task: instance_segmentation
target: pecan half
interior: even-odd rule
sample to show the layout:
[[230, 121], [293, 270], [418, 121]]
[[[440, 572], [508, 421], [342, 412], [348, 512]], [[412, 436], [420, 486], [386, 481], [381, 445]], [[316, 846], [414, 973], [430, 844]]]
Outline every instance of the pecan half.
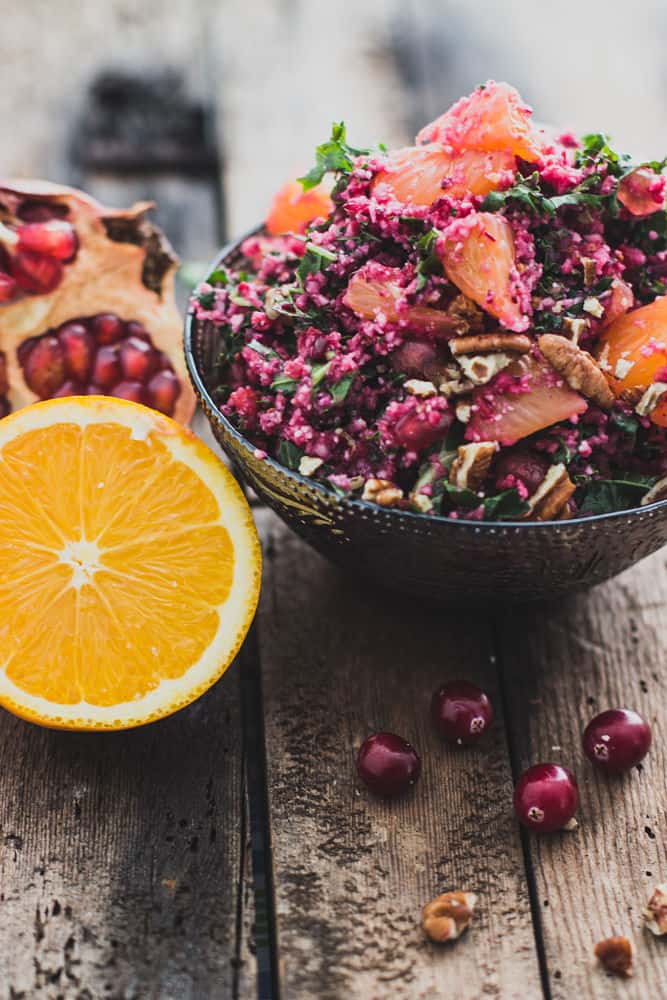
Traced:
[[538, 345], [545, 358], [575, 391], [579, 391], [604, 409], [610, 409], [614, 401], [614, 396], [602, 371], [591, 355], [566, 338], [555, 334], [544, 334], [538, 338]]
[[649, 386], [635, 406], [635, 410], [640, 416], [645, 417], [649, 416], [661, 401], [663, 396], [667, 393], [667, 383], [658, 381]]
[[667, 498], [667, 475], [656, 482], [641, 499], [640, 506], [644, 506]]
[[550, 467], [543, 481], [528, 501], [529, 508], [524, 517], [529, 520], [545, 521], [558, 519], [575, 491], [576, 487], [570, 479], [564, 464], [559, 464]]
[[474, 893], [459, 891], [452, 891], [440, 895], [426, 905], [422, 911], [422, 924], [424, 932], [431, 940], [439, 943], [457, 939], [468, 927], [472, 919], [477, 898]]
[[313, 475], [323, 464], [323, 460], [313, 456], [303, 456], [300, 461], [298, 470], [300, 474], [307, 477]]
[[651, 931], [654, 935], [659, 936], [667, 934], [667, 884], [661, 884], [656, 886], [642, 914], [644, 919], [646, 928]]
[[489, 354], [477, 355], [463, 355], [457, 356], [457, 360], [465, 376], [475, 385], [485, 385], [499, 372], [513, 362], [515, 356], [502, 352], [494, 352]]
[[474, 491], [480, 488], [486, 476], [497, 449], [497, 444], [493, 442], [481, 442], [460, 446], [457, 451], [457, 456], [450, 469], [449, 478], [449, 483], [461, 489], [466, 488]]
[[459, 323], [459, 327], [461, 334], [470, 330], [476, 331], [483, 328], [484, 314], [480, 307], [474, 302], [462, 293], [458, 293], [449, 304], [446, 311], [451, 317]]
[[616, 975], [627, 977], [632, 975], [633, 948], [631, 942], [624, 936], [615, 936], [600, 941], [596, 945], [594, 951], [595, 955], [606, 970]]
[[370, 478], [365, 482], [361, 500], [373, 502], [383, 507], [389, 508], [397, 506], [402, 500], [404, 495], [402, 490], [390, 481], [383, 479]]
[[531, 341], [529, 337], [523, 334], [497, 331], [490, 333], [483, 333], [472, 336], [463, 336], [452, 338], [449, 342], [450, 350], [455, 357], [464, 354], [478, 354], [487, 352], [506, 351], [513, 351], [521, 354], [529, 352], [531, 345]]

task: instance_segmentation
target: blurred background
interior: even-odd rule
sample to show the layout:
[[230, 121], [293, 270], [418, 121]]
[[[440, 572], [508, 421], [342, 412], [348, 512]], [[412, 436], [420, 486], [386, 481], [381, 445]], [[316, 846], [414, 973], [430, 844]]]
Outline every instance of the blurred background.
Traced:
[[159, 215], [181, 256], [190, 263], [208, 259], [223, 237], [237, 235], [264, 216], [271, 194], [285, 178], [310, 166], [314, 145], [328, 136], [331, 120], [345, 118], [351, 143], [408, 143], [419, 126], [442, 111], [454, 99], [491, 76], [513, 82], [542, 119], [581, 130], [605, 130], [631, 152], [661, 156], [667, 149], [667, 65], [663, 56], [667, 39], [667, 4], [662, 0], [561, 0], [557, 2], [515, 0], [241, 0], [0, 0], [0, 62], [4, 82], [0, 90], [0, 175], [38, 176], [81, 184], [113, 205], [149, 195], [159, 201]]

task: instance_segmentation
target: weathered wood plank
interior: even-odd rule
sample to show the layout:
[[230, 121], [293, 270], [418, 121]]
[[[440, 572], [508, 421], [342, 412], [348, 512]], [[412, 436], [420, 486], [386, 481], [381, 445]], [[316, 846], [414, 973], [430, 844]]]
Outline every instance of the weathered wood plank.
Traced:
[[[666, 720], [667, 716], [667, 578], [664, 550], [617, 579], [577, 598], [554, 606], [509, 610], [499, 623], [510, 727], [520, 768], [542, 760], [553, 760], [569, 766], [578, 777], [581, 800], [578, 831], [526, 839], [533, 868], [553, 1000], [582, 996], [603, 1000], [619, 997], [636, 999], [664, 995], [667, 971], [664, 943], [642, 930], [641, 912], [655, 884], [667, 879]], [[588, 720], [607, 707], [634, 708], [651, 721], [654, 737], [652, 750], [640, 768], [622, 777], [605, 777], [596, 773], [581, 751], [581, 734]], [[597, 940], [620, 933], [634, 940], [637, 949], [636, 976], [628, 983], [608, 978], [593, 959], [592, 951]]]
[[[272, 517], [265, 539], [266, 576], [258, 625], [262, 660], [281, 981], [284, 995], [294, 999], [447, 998], [453, 982], [460, 998], [540, 996], [541, 991], [519, 835], [510, 814], [511, 780], [502, 716], [478, 749], [447, 751], [432, 731], [428, 717], [430, 693], [442, 682], [464, 674], [486, 687], [500, 709], [488, 624], [477, 615], [430, 611], [339, 574]], [[356, 781], [354, 753], [367, 734], [379, 728], [399, 732], [422, 752], [424, 771], [419, 784], [407, 798], [389, 804], [374, 798]], [[449, 949], [426, 943], [420, 929], [420, 907], [439, 892], [454, 888], [471, 889], [480, 895], [479, 916], [467, 937]]]

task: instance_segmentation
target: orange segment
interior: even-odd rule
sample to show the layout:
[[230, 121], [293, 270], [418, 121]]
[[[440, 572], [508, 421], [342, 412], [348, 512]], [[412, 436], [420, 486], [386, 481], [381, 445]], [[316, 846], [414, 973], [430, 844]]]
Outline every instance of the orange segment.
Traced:
[[[657, 379], [665, 381], [662, 374], [667, 372], [667, 296], [662, 296], [651, 303], [620, 316], [605, 329], [599, 343], [598, 358], [606, 374], [613, 392], [618, 397], [624, 390], [638, 387], [647, 388]], [[665, 406], [662, 402], [651, 414], [652, 421], [662, 424], [666, 416]]]
[[416, 332], [447, 336], [456, 332], [456, 323], [446, 312], [426, 306], [406, 306], [399, 310], [399, 304], [405, 293], [394, 276], [396, 272], [391, 268], [374, 268], [377, 273], [372, 276], [363, 268], [352, 275], [342, 302], [360, 316], [369, 319], [375, 319], [379, 314], [383, 314], [389, 322], [403, 324], [405, 328]]
[[167, 715], [196, 698], [221, 675], [236, 654], [252, 619], [258, 598], [260, 567], [259, 544], [250, 511], [235, 480], [218, 459], [186, 429], [154, 411], [130, 402], [102, 397], [70, 397], [29, 406], [0, 422], [0, 559], [4, 568], [0, 584], [0, 703], [22, 717], [46, 725], [76, 729], [126, 728]]
[[271, 235], [279, 235], [290, 232], [303, 233], [310, 222], [319, 217], [327, 217], [333, 209], [333, 203], [324, 182], [305, 192], [299, 181], [293, 180], [287, 182], [275, 195], [265, 222], [267, 230]]
[[484, 196], [500, 187], [512, 177], [516, 166], [515, 156], [506, 152], [487, 152], [475, 150], [452, 154], [438, 144], [410, 147], [392, 152], [388, 158], [388, 168], [377, 175], [371, 189], [388, 190], [399, 202], [427, 207], [444, 194], [457, 199], [470, 195]]
[[525, 105], [517, 91], [507, 83], [490, 81], [485, 86], [477, 88], [470, 96], [461, 98], [442, 115], [421, 130], [416, 138], [419, 144], [438, 142], [456, 150], [476, 150], [509, 152], [529, 162], [537, 162], [541, 157], [544, 140], [531, 121], [531, 109]]

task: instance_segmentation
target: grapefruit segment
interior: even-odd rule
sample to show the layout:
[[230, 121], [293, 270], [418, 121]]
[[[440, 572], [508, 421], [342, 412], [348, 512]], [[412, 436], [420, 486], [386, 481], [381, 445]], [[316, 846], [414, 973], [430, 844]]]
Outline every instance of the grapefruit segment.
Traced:
[[490, 81], [485, 86], [477, 88], [471, 95], [462, 98], [450, 107], [445, 113], [423, 128], [417, 135], [417, 142], [421, 144], [438, 142], [454, 150], [475, 150], [508, 152], [529, 162], [537, 162], [541, 157], [545, 140], [531, 121], [531, 109], [525, 105], [517, 91], [507, 83]]
[[275, 195], [265, 222], [267, 232], [273, 236], [283, 235], [290, 232], [302, 234], [313, 220], [320, 217], [326, 218], [333, 209], [333, 202], [323, 182], [306, 192], [297, 180], [289, 180]]
[[372, 272], [364, 268], [352, 275], [343, 299], [343, 303], [363, 318], [374, 319], [381, 313], [392, 323], [402, 323], [406, 328], [416, 332], [447, 336], [456, 333], [456, 321], [444, 311], [424, 306], [407, 306], [400, 308], [399, 303], [405, 293], [397, 281], [397, 272], [392, 268], [373, 265]]
[[260, 563], [259, 546], [250, 511], [235, 480], [218, 459], [191, 433], [154, 411], [127, 401], [92, 396], [57, 399], [25, 408], [0, 422], [0, 556], [4, 570], [0, 585], [0, 704], [22, 717], [41, 724], [68, 729], [119, 729], [142, 724], [172, 713], [201, 694], [221, 675], [233, 658], [252, 620], [258, 597]]
[[515, 157], [511, 153], [499, 151], [489, 152], [474, 150], [453, 154], [437, 144], [403, 148], [389, 154], [387, 169], [378, 174], [373, 182], [372, 190], [378, 193], [384, 190], [388, 191], [400, 202], [426, 208], [444, 194], [457, 200], [470, 195], [484, 196], [506, 184], [512, 178], [516, 165]]
[[[649, 304], [621, 315], [605, 329], [599, 342], [598, 359], [609, 381], [612, 390], [618, 398], [627, 389], [647, 388], [656, 380], [667, 381], [667, 296], [661, 296]], [[651, 414], [651, 421], [664, 425], [667, 419], [667, 407], [664, 402], [659, 404]]]

